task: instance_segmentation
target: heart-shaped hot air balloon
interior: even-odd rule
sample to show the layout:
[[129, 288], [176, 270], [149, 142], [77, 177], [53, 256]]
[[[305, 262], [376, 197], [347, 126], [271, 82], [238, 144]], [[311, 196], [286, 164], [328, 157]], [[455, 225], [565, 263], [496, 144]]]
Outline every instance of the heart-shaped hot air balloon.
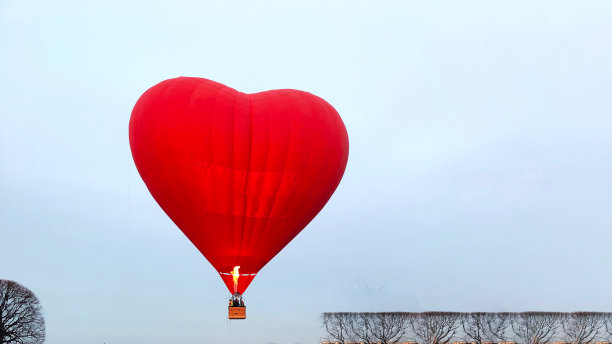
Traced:
[[149, 191], [164, 211], [215, 268], [219, 273], [231, 293], [243, 293], [258, 272], [296, 236], [322, 209], [340, 182], [347, 163], [349, 143], [345, 127], [336, 110], [324, 100], [308, 92], [286, 89], [246, 94], [216, 82], [201, 78], [181, 77], [163, 81], [147, 90], [136, 103], [132, 112], [129, 129], [131, 151], [137, 168]]

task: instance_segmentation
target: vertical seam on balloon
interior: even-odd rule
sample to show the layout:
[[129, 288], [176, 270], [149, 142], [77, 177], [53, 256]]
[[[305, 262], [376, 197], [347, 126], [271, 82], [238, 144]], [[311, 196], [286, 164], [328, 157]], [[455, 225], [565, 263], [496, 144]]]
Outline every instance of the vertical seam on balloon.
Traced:
[[[336, 110], [332, 111], [333, 106], [332, 108], [325, 100], [321, 99], [320, 102], [325, 108], [328, 116], [334, 115], [333, 116], [335, 119], [335, 127], [334, 132], [340, 132], [340, 117], [334, 113]], [[333, 170], [329, 169], [332, 180], [336, 180], [338, 175], [340, 174], [340, 170], [334, 168]], [[328, 201], [335, 191], [339, 184], [338, 182], [335, 187], [328, 192]], [[325, 205], [324, 203], [319, 211], [321, 211]], [[340, 141], [339, 144], [343, 144]], [[345, 170], [342, 170], [342, 174], [343, 172]]]
[[[267, 170], [268, 172], [269, 157], [269, 153], [270, 131], [269, 133], [270, 125], [270, 112], [268, 106], [265, 111], [266, 123], [266, 143], [264, 151], [265, 153], [262, 175], [262, 182], [261, 182], [257, 192], [254, 194], [260, 195], [259, 200], [261, 202], [261, 192], [263, 189], [266, 178], [265, 177]], [[264, 231], [267, 226], [268, 217], [261, 218], [256, 216], [259, 209], [258, 207], [254, 212], [250, 229], [251, 235], [256, 226], [256, 222], [261, 220], [264, 222], [263, 227]], [[246, 243], [245, 237], [242, 242]], [[245, 244], [248, 247], [252, 245]], [[245, 230], [246, 232], [246, 225]]]
[[[320, 101], [327, 111], [328, 115], [335, 117], [335, 122], [336, 126], [334, 132], [341, 132], [345, 133], [346, 131], [342, 122], [341, 118], [335, 109], [328, 103], [322, 98]], [[334, 181], [343, 175], [344, 171], [346, 167], [346, 161], [343, 161], [343, 165], [344, 165], [342, 169], [334, 168], [332, 172], [333, 179]], [[329, 191], [328, 196], [328, 200], [329, 200], [339, 185], [339, 180], [334, 188]], [[337, 144], [341, 145], [344, 143], [340, 140]], [[326, 205], [324, 203], [319, 212]], [[346, 158], [348, 160], [348, 150]], [[338, 167], [342, 166], [339, 163], [337, 166]], [[347, 142], [348, 140], [348, 133], [347, 135]], [[342, 150], [340, 146], [338, 149]], [[341, 153], [340, 157], [343, 158]]]
[[243, 224], [241, 230], [240, 242], [240, 246], [238, 252], [238, 257], [235, 258], [235, 261], [241, 256], [243, 247], [243, 241], [246, 223], [247, 218], [246, 213], [248, 201], [247, 192], [249, 181], [249, 174], [251, 166], [252, 150], [252, 111], [252, 106], [251, 99], [247, 97], [249, 104], [249, 116], [248, 114], [249, 122], [249, 138], [248, 153], [247, 166], [245, 180], [245, 184], [243, 192], [245, 201], [244, 202], [244, 209]]
[[[181, 196], [183, 196], [189, 192], [185, 191], [189, 188], [184, 183], [185, 174], [191, 172], [183, 166], [176, 170], [181, 171], [179, 179], [173, 179], [174, 182], [179, 191]], [[191, 84], [192, 89], [189, 95], [189, 102], [186, 107], [184, 105], [180, 113], [181, 117], [178, 117], [181, 122], [185, 121], [186, 113], [188, 113], [192, 104], [193, 97], [195, 92], [201, 85], [201, 84], [192, 88]], [[187, 148], [187, 161], [185, 162], [185, 166], [189, 166], [192, 152]], [[172, 222], [184, 233], [184, 229], [173, 219], [171, 218]], [[194, 208], [199, 208], [199, 205]], [[171, 85], [167, 91], [172, 87]], [[190, 239], [189, 239], [192, 243], [194, 242]], [[198, 247], [194, 243], [194, 246]], [[169, 143], [165, 143], [166, 145]], [[189, 144], [186, 146], [190, 146]]]
[[[146, 182], [145, 177], [149, 175], [150, 174], [155, 174], [168, 169], [165, 168], [160, 168], [156, 169], [150, 169], [152, 170], [145, 172], [147, 173], [140, 173], [140, 170], [139, 172], [141, 176], [145, 181], [145, 185], [147, 185], [147, 189], [150, 191], [149, 187]], [[157, 97], [162, 98], [168, 93], [168, 91], [171, 85], [167, 84], [165, 84], [165, 88], [161, 94], [162, 95]], [[163, 152], [163, 151], [160, 147], [161, 145], [158, 140], [156, 145], [152, 149], [154, 150]], [[163, 137], [163, 131], [161, 130], [161, 126], [156, 128], [157, 129], [156, 131], [160, 137]], [[143, 94], [138, 100], [136, 105], [138, 105], [140, 100], [145, 95]], [[145, 94], [150, 91], [148, 89], [145, 93]], [[159, 202], [155, 201], [159, 204]], [[138, 170], [138, 165], [137, 168]]]
[[294, 116], [288, 116], [289, 128], [287, 147], [285, 153], [285, 157], [283, 166], [282, 171], [283, 172], [281, 180], [274, 194], [274, 204], [270, 211], [270, 216], [274, 208], [275, 202], [278, 195], [282, 187], [287, 170], [289, 160], [290, 156], [290, 152], [292, 151], [292, 142], [291, 138], [293, 137], [292, 133], [294, 129], [295, 125], [295, 121]]
[[[288, 145], [287, 156], [283, 170], [284, 171], [286, 171], [290, 155], [291, 155], [292, 142], [290, 140], [290, 144]], [[290, 194], [289, 192], [287, 200], [289, 206], [290, 203], [291, 205], [291, 201], [295, 195], [295, 191], [297, 191], [297, 184], [296, 186]], [[293, 115], [290, 120], [290, 133], [294, 130], [295, 126], [295, 119]], [[278, 254], [287, 244], [288, 243], [284, 243], [281, 248], [277, 253]], [[275, 233], [279, 227], [275, 227], [274, 229]], [[312, 151], [312, 149], [309, 149], [309, 156]], [[310, 137], [312, 138], [312, 126], [311, 129], [311, 133]], [[308, 162], [305, 164], [308, 165]]]
[[[229, 199], [231, 204], [231, 216], [232, 222], [231, 226], [233, 227], [231, 229], [232, 235], [236, 229], [236, 218], [234, 215], [235, 210], [234, 207], [234, 195], [233, 197], [234, 190], [234, 183], [235, 175], [234, 171], [235, 165], [234, 166], [235, 152], [235, 143], [234, 141], [235, 137], [234, 133], [235, 129], [236, 103], [236, 99], [240, 93], [236, 91], [234, 99], [232, 115], [231, 130], [231, 159], [230, 168], [231, 174], [230, 191], [229, 189], [230, 195]], [[234, 257], [234, 266], [236, 266], [236, 257]]]
[[[267, 103], [266, 110], [267, 129], [266, 142], [266, 153], [264, 167], [264, 174], [268, 171], [269, 155], [270, 131], [270, 103]], [[267, 233], [269, 230], [268, 224], [270, 217], [269, 218], [270, 213], [269, 213], [262, 217], [262, 234], [257, 236], [260, 238], [265, 238]], [[278, 192], [280, 189], [280, 183], [277, 189], [277, 191], [272, 199], [274, 201]], [[257, 240], [257, 245], [251, 245], [257, 247], [259, 244], [259, 240]], [[283, 172], [286, 167], [286, 163], [283, 170]], [[263, 190], [263, 182], [261, 187]], [[265, 183], [265, 176], [263, 179]], [[288, 156], [287, 152], [285, 155]], [[258, 260], [259, 263], [259, 257]], [[259, 271], [259, 269], [256, 270]]]
[[[307, 170], [313, 155], [312, 153], [313, 149], [312, 149], [314, 142], [316, 139], [314, 131], [315, 125], [311, 125], [310, 130], [308, 156], [306, 160], [304, 171]], [[282, 246], [278, 253], [294, 238], [299, 234], [314, 217], [309, 220], [304, 227], [300, 228], [300, 231], [284, 241]], [[318, 113], [313, 109], [313, 105], [309, 98], [305, 98], [309, 100], [304, 102], [308, 105], [309, 111], [311, 115]], [[298, 189], [297, 186], [294, 191], [289, 199], [290, 199], [285, 209], [287, 209], [293, 204], [295, 199], [294, 196]], [[296, 224], [301, 223], [294, 220], [294, 221], [290, 223], [290, 227], [296, 228]], [[304, 217], [304, 213], [300, 212], [299, 220], [302, 221]], [[301, 209], [308, 209], [307, 203], [302, 202], [305, 206]], [[305, 99], [301, 96], [308, 93], [304, 92], [300, 92], [300, 98]], [[307, 95], [312, 96], [311, 93]]]
[[[209, 129], [207, 146], [208, 148], [208, 152], [209, 166], [214, 161], [213, 156], [212, 148], [213, 144], [212, 145], [213, 140], [212, 139], [213, 131], [214, 117], [217, 101], [218, 96], [221, 92], [227, 86], [223, 86], [218, 89], [213, 98], [213, 102], [209, 121], [210, 125], [208, 127]], [[198, 209], [204, 210], [204, 207], [206, 200], [205, 196], [200, 198], [205, 200], [198, 204]], [[198, 175], [198, 178], [201, 178], [202, 171], [199, 171], [200, 175]], [[201, 190], [199, 192], [202, 197]], [[197, 87], [201, 87], [201, 85]], [[194, 92], [195, 94], [195, 89]], [[193, 97], [193, 92], [192, 95]], [[191, 103], [190, 106], [191, 108]]]
[[209, 133], [208, 137], [209, 141], [208, 148], [209, 146], [209, 158], [211, 162], [214, 161], [213, 156], [213, 142], [212, 138], [213, 132], [214, 116], [216, 112], [217, 99], [219, 95], [224, 88], [226, 88], [226, 86], [224, 86], [219, 88], [215, 94], [210, 118]]
[[291, 147], [291, 143], [292, 131], [294, 127], [294, 123], [293, 116], [288, 116], [289, 127], [288, 140], [286, 147], [288, 148], [285, 151], [285, 158], [282, 170], [282, 175], [281, 180], [274, 193], [273, 201], [273, 205], [270, 209], [269, 217], [274, 209], [275, 202], [278, 195], [281, 189], [287, 169], [290, 155]]
[[[158, 129], [159, 136], [163, 138], [163, 141], [159, 142], [158, 140], [158, 144], [156, 148], [160, 151], [165, 153], [165, 150], [160, 146], [168, 144], [167, 143], [167, 133], [164, 129], [164, 126], [160, 126], [156, 129]], [[165, 97], [169, 92], [173, 85], [169, 84], [167, 87], [163, 92], [161, 97]], [[166, 171], [169, 169], [165, 166], [161, 169], [155, 172], [157, 173], [160, 171]]]
[[[270, 214], [267, 214], [266, 219], [266, 224], [263, 228], [262, 232], [258, 236], [255, 247], [259, 247], [262, 240], [268, 236], [271, 231], [271, 227], [267, 227], [267, 222]], [[290, 131], [288, 135], [289, 139], [287, 143], [287, 149], [285, 153], [285, 164], [282, 171], [285, 171], [289, 153], [289, 149], [290, 139], [292, 136]], [[269, 117], [270, 112], [269, 107], [271, 102], [266, 102], [266, 109]], [[277, 186], [277, 192], [275, 192], [275, 195], [272, 200], [276, 200], [276, 196], [281, 185]], [[278, 91], [270, 94], [277, 97]], [[292, 116], [287, 116], [290, 118]], [[268, 137], [269, 139], [269, 134]]]
[[[305, 100], [303, 96], [306, 92], [297, 91], [291, 90], [286, 90], [292, 93], [296, 92], [300, 96], [295, 97], [298, 101], [306, 104], [311, 115], [314, 114], [311, 102], [306, 100]], [[306, 169], [312, 156], [312, 150], [314, 131], [312, 124], [310, 127], [310, 136], [308, 154], [308, 158], [306, 159], [305, 168]], [[299, 232], [287, 240], [282, 242], [278, 251], [267, 260], [268, 262], [279, 253], [280, 253], [289, 242], [300, 233]], [[291, 205], [295, 200], [295, 194], [298, 188], [296, 187], [291, 194], [288, 195], [287, 199], [287, 203], [284, 209], [286, 211]], [[272, 235], [277, 234], [280, 222], [273, 227], [268, 230]], [[294, 229], [295, 227], [294, 223], [296, 223], [294, 220], [293, 222], [289, 222], [287, 226], [284, 226], [288, 229]], [[287, 157], [289, 157], [290, 146], [287, 152]], [[288, 158], [285, 163], [285, 170], [288, 160]], [[300, 228], [300, 232], [304, 229], [305, 228]], [[291, 143], [290, 140], [288, 147]]]
[[[209, 147], [208, 154], [209, 164], [213, 163], [212, 140], [212, 136], [215, 110], [218, 96], [224, 89], [229, 87], [223, 85], [219, 87], [214, 95], [213, 100], [209, 122], [209, 126], [208, 141], [205, 145]], [[200, 196], [200, 200], [198, 205], [197, 203], [197, 209], [204, 212], [204, 208], [206, 201], [206, 197], [201, 193], [201, 189], [197, 191]], [[202, 227], [198, 227], [198, 233], [206, 233], [206, 231], [201, 231]], [[201, 254], [208, 260], [208, 257], [198, 248]], [[198, 178], [201, 178], [201, 171], [198, 171]], [[194, 241], [190, 238], [189, 240], [197, 247]], [[204, 83], [195, 88], [204, 87]], [[192, 99], [195, 92], [195, 89], [191, 95]], [[190, 102], [190, 108], [192, 105], [191, 100]], [[197, 235], [198, 238], [201, 238], [200, 235]], [[216, 269], [218, 267], [212, 266]], [[200, 226], [204, 225], [200, 223]]]
[[[308, 168], [312, 159], [312, 151], [313, 151], [312, 147], [316, 139], [314, 131], [315, 125], [310, 125], [310, 140], [308, 148], [308, 157], [306, 160], [304, 171], [305, 172]], [[308, 109], [310, 110], [310, 114], [313, 115], [317, 114], [316, 108], [314, 108], [310, 97], [307, 97], [308, 101], [306, 102], [308, 105]], [[300, 233], [298, 232], [293, 235], [292, 237], [288, 238], [286, 242], [284, 243], [283, 248]], [[300, 230], [300, 232], [312, 221], [313, 217]], [[303, 92], [299, 95], [302, 96], [306, 94], [312, 97], [313, 95], [309, 93]], [[286, 207], [288, 208], [294, 202], [289, 202]], [[300, 222], [294, 222], [293, 227]], [[304, 214], [302, 213], [302, 219], [299, 219], [303, 221]], [[294, 200], [293, 194], [290, 200]], [[307, 210], [308, 206], [302, 208]], [[295, 188], [294, 195], [298, 188]], [[317, 117], [317, 122], [319, 119]]]
[[[335, 179], [339, 178], [341, 179], [345, 172], [348, 163], [349, 149], [350, 151], [349, 142], [348, 131], [341, 118], [333, 106], [325, 101], [325, 102], [328, 107], [328, 111], [334, 114], [336, 119], [337, 128], [336, 132], [341, 132], [346, 134], [346, 156], [342, 158], [344, 158], [343, 165], [344, 165], [342, 169], [338, 170], [335, 176]], [[332, 191], [330, 195], [330, 198], [338, 187], [340, 183], [340, 181]], [[341, 145], [345, 142], [340, 142]]]

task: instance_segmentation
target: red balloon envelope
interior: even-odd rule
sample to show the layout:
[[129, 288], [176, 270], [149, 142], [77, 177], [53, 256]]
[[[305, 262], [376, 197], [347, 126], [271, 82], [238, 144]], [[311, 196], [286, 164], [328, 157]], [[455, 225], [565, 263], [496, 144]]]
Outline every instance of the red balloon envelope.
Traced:
[[[201, 78], [181, 77], [164, 81], [147, 90], [137, 102], [132, 112], [129, 128], [131, 150], [137, 169], [152, 195], [165, 212], [221, 275], [230, 292], [243, 293], [257, 273], [315, 217], [329, 199], [341, 180], [348, 158], [348, 136], [342, 120], [333, 107], [321, 98], [306, 92], [288, 89], [246, 94], [216, 82]], [[234, 284], [231, 273], [239, 265], [239, 285]]]

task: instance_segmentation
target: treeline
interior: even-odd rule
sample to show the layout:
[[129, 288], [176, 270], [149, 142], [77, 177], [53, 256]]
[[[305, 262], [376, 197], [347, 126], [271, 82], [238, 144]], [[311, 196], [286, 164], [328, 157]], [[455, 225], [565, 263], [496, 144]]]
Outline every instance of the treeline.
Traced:
[[612, 313], [588, 312], [559, 313], [555, 312], [489, 313], [428, 312], [420, 313], [389, 312], [385, 313], [323, 313], [322, 318], [326, 335], [324, 340], [331, 343], [341, 343], [388, 344], [406, 342], [413, 342], [419, 344], [447, 344], [457, 342], [463, 342], [477, 344], [506, 343], [527, 344], [540, 344], [558, 342], [577, 344], [612, 342]]

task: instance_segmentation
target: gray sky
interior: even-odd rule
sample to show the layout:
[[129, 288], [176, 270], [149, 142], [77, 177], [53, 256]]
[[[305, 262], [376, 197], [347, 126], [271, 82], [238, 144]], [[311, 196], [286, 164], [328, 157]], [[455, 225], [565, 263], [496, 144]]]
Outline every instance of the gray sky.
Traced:
[[[35, 291], [43, 304], [49, 344], [263, 343], [315, 343], [322, 336], [319, 314], [325, 311], [463, 311], [580, 310], [611, 311], [612, 213], [612, 3], [607, 1], [571, 2], [496, 1], [468, 2], [249, 1], [227, 4], [199, 1], [46, 1], [0, 0], [0, 278], [16, 280]], [[130, 110], [141, 93], [158, 81], [182, 75], [206, 77], [248, 93], [283, 87], [301, 89], [321, 96], [335, 106], [347, 126], [351, 147], [347, 170], [338, 190], [317, 218], [261, 272], [246, 292], [249, 317], [247, 321], [227, 323], [226, 289], [215, 271], [158, 207], [141, 180], [132, 161], [127, 137]]]

